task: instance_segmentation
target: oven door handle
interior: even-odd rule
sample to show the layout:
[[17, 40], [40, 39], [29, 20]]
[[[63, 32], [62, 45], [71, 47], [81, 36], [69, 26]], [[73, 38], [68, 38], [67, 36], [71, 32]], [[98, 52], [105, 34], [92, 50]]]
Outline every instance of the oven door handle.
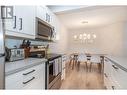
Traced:
[[48, 62], [50, 63], [49, 64], [56, 62], [53, 60]]

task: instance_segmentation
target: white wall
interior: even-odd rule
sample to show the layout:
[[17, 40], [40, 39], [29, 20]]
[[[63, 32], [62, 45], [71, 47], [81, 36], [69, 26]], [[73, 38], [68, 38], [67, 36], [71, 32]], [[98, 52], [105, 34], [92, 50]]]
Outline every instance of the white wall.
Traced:
[[63, 25], [59, 19], [60, 18], [57, 18], [58, 22], [57, 24], [58, 28], [57, 32], [58, 30], [59, 40], [54, 43], [50, 43], [50, 52], [55, 53], [64, 53], [62, 54], [67, 53], [67, 45], [68, 41], [67, 43], [68, 39], [68, 33], [67, 35], [68, 31], [64, 25]]
[[100, 29], [99, 29], [101, 36], [101, 48], [104, 53], [107, 53], [112, 55], [121, 56], [127, 56], [127, 22], [118, 22], [120, 23], [115, 23], [107, 26]]
[[[100, 41], [100, 35], [98, 31], [95, 30], [97, 29], [84, 29], [78, 30], [80, 29], [76, 30], [70, 30], [68, 34], [69, 35], [68, 42], [68, 53], [79, 52], [81, 53], [86, 52], [96, 52], [94, 53], [100, 52], [100, 46], [99, 48], [100, 43], [99, 39]], [[81, 34], [79, 33], [84, 34], [82, 33], [86, 33], [89, 34], [87, 33], [94, 34], [94, 32], [97, 36], [97, 37], [93, 43], [94, 44], [88, 44], [84, 43], [77, 41], [79, 42], [75, 42], [73, 36], [76, 34]]]
[[[113, 55], [120, 56], [127, 56], [127, 36], [126, 38], [127, 34], [127, 22], [119, 22], [117, 23], [111, 24], [103, 27], [91, 29], [86, 29], [74, 30], [70, 30], [68, 34], [69, 36], [68, 43], [69, 41], [68, 46], [68, 53], [77, 52], [84, 52], [101, 53]], [[93, 44], [88, 44], [78, 43], [74, 42], [73, 37], [74, 34], [83, 33], [85, 32], [86, 33], [95, 33], [97, 35], [97, 39], [95, 40]]]

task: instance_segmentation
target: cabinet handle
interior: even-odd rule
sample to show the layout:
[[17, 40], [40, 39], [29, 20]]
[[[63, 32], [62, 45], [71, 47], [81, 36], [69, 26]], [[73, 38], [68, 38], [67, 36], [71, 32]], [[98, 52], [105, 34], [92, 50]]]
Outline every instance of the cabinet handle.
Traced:
[[115, 86], [112, 86], [113, 91], [115, 88]]
[[34, 77], [31, 78], [31, 79], [25, 82], [23, 82], [23, 84], [27, 84], [28, 83], [34, 79], [36, 78]]
[[107, 78], [108, 77], [106, 73], [104, 73], [105, 77]]
[[47, 12], [46, 14], [46, 21], [49, 22], [50, 22], [50, 16]]
[[114, 65], [111, 66], [115, 69], [120, 69]]
[[46, 21], [48, 21], [48, 14], [46, 12]]
[[50, 15], [48, 15], [48, 22], [50, 22]]
[[14, 16], [14, 25], [13, 29], [17, 28], [16, 27], [16, 16]]
[[22, 75], [27, 75], [35, 71], [36, 70], [32, 70], [32, 71], [25, 73]]
[[20, 22], [20, 29], [18, 30], [22, 30], [22, 18], [19, 18]]

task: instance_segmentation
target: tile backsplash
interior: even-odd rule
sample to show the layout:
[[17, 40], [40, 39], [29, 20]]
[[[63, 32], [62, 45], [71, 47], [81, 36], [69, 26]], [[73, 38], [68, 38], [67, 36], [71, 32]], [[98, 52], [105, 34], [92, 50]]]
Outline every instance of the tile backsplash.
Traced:
[[[22, 43], [23, 39], [12, 39], [8, 38], [6, 39], [5, 40], [5, 46], [9, 48], [14, 48], [14, 46], [15, 46], [19, 47]], [[48, 43], [49, 42], [36, 41], [31, 41], [30, 39], [31, 43], [31, 44], [38, 45], [47, 45]]]

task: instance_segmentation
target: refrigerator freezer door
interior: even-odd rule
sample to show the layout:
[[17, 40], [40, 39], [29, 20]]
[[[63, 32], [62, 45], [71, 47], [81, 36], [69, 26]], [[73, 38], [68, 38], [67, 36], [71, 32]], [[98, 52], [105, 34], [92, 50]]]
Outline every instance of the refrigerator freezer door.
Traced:
[[4, 89], [5, 87], [5, 78], [4, 80], [5, 76], [4, 73], [5, 75], [5, 69], [4, 71], [5, 67], [4, 64], [5, 66], [4, 62], [5, 62], [4, 52], [5, 54], [4, 47], [4, 36], [3, 23], [1, 17], [1, 6], [0, 9], [0, 89]]
[[5, 50], [4, 52], [4, 35], [3, 37], [4, 33], [3, 35], [3, 29], [2, 20], [0, 18], [0, 54], [4, 54]]
[[4, 89], [5, 87], [5, 82], [4, 75], [5, 77], [4, 73], [5, 69], [4, 71], [4, 65], [5, 57], [0, 57], [0, 89]]

